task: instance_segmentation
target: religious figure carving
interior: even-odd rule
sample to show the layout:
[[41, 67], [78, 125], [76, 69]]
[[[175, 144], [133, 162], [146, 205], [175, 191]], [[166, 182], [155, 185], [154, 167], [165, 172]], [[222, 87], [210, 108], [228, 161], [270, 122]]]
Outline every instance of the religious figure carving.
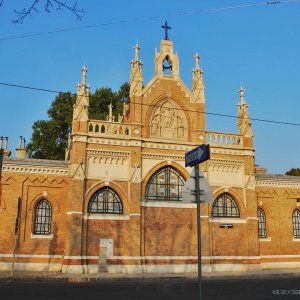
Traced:
[[186, 118], [182, 110], [180, 110], [175, 103], [169, 100], [166, 100], [157, 108], [153, 112], [151, 117], [150, 126], [150, 136], [157, 138], [175, 139], [186, 140], [187, 138], [187, 123]]

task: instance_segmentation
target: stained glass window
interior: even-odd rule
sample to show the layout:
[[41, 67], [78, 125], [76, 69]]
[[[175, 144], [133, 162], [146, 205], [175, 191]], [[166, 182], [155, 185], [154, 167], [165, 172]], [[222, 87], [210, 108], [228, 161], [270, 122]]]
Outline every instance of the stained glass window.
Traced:
[[265, 238], [267, 237], [266, 224], [266, 216], [264, 211], [260, 208], [258, 208], [258, 232], [259, 238]]
[[94, 193], [89, 202], [88, 207], [88, 212], [91, 213], [105, 213], [118, 214], [122, 214], [123, 212], [123, 208], [122, 203], [119, 197], [111, 188], [107, 187], [103, 188], [102, 188]]
[[213, 205], [212, 212], [212, 216], [215, 217], [240, 217], [239, 209], [234, 199], [231, 195], [227, 193], [223, 193], [216, 199]]
[[51, 234], [51, 230], [52, 212], [51, 206], [47, 200], [43, 199], [37, 205], [35, 211], [35, 213], [34, 234], [45, 235], [47, 235]]
[[293, 227], [293, 234], [294, 238], [300, 238], [300, 212], [297, 208], [297, 210], [295, 210], [292, 217]]
[[181, 174], [175, 169], [169, 166], [159, 169], [155, 174], [153, 174], [149, 181], [147, 185], [146, 192], [146, 199], [151, 200], [161, 200], [174, 201], [178, 201], [182, 200], [181, 191], [185, 181]]

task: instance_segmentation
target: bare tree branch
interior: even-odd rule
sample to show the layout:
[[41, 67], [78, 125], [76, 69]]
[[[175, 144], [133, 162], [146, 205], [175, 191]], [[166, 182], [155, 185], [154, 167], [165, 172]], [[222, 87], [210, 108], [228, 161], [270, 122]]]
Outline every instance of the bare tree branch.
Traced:
[[[67, 10], [74, 14], [78, 20], [82, 20], [82, 14], [86, 12], [82, 9], [78, 8], [77, 3], [75, 0], [73, 4], [72, 4], [67, 1], [51, 0], [42, 0], [45, 2], [44, 6], [44, 10], [49, 13], [50, 13], [52, 9], [61, 10]], [[40, 0], [33, 0], [32, 5], [28, 8], [24, 8], [21, 10], [14, 10], [15, 14], [18, 15], [16, 19], [12, 20], [12, 22], [22, 24], [25, 18], [32, 15], [32, 13], [39, 13], [38, 6], [38, 2], [39, 4]], [[0, 0], [0, 6], [1, 6], [4, 0]]]

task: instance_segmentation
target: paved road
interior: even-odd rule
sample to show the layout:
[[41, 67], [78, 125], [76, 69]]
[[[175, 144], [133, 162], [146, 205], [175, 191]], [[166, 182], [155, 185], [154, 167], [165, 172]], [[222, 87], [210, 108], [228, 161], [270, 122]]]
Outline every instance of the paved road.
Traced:
[[[135, 280], [131, 279], [123, 280], [110, 280], [87, 283], [41, 282], [0, 282], [0, 299], [3, 300], [61, 300], [88, 300], [92, 299], [107, 300], [167, 300], [180, 300], [178, 299], [190, 300], [199, 299], [197, 295], [197, 281], [190, 279], [174, 278], [172, 279], [155, 279]], [[202, 300], [249, 300], [288, 299], [292, 300], [300, 299], [300, 278], [284, 278], [280, 279], [266, 279], [218, 280], [212, 279], [203, 281], [203, 293]]]

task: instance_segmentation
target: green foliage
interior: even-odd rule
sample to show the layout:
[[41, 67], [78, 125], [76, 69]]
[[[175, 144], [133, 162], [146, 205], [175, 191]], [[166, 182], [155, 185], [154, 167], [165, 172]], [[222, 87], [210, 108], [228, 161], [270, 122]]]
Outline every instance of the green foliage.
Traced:
[[[49, 120], [39, 120], [35, 122], [32, 127], [33, 131], [30, 143], [28, 143], [27, 148], [28, 158], [47, 159], [64, 160], [65, 150], [67, 146], [68, 135], [71, 131], [72, 122], [73, 106], [76, 100], [76, 95], [73, 95], [69, 92], [66, 93], [61, 93], [56, 97], [48, 111]], [[96, 90], [94, 94], [90, 94], [89, 103], [89, 118], [91, 119], [106, 120], [106, 116], [108, 115], [108, 106], [111, 102], [113, 106], [113, 111], [116, 121], [118, 118], [118, 114], [121, 114], [123, 109], [123, 101], [129, 101], [129, 83], [124, 83], [117, 92], [113, 92], [111, 88], [107, 87], [103, 87]]]
[[105, 120], [108, 113], [108, 107], [111, 102], [113, 106], [113, 110], [114, 112], [116, 108], [117, 96], [111, 89], [107, 87], [103, 87], [99, 89], [96, 89], [95, 93], [90, 95], [90, 99], [89, 116], [90, 119]]
[[293, 168], [291, 169], [285, 173], [285, 175], [298, 176], [300, 176], [300, 169], [298, 168]]
[[34, 123], [32, 127], [33, 131], [31, 141], [27, 146], [28, 157], [42, 159], [53, 159], [60, 160], [64, 159], [64, 152], [67, 145], [68, 134], [71, 130], [71, 126], [73, 106], [75, 102], [76, 97], [69, 92], [67, 93], [61, 93], [56, 97], [48, 111], [49, 120], [39, 120]]

